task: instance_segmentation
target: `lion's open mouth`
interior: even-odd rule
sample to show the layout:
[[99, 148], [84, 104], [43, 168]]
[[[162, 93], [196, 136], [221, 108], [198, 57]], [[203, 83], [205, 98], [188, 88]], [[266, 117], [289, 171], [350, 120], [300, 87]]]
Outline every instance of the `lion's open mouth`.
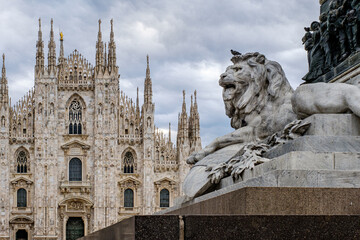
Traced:
[[220, 79], [220, 86], [227, 90], [228, 89], [235, 89], [236, 88], [235, 84], [231, 83], [226, 83], [228, 82], [222, 81]]

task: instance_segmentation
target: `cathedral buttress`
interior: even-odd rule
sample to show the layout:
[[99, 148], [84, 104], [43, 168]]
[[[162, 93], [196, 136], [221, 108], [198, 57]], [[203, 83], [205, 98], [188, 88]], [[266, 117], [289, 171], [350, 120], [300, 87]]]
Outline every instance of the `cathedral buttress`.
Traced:
[[143, 137], [144, 165], [143, 175], [144, 183], [144, 194], [143, 198], [144, 214], [150, 214], [152, 211], [152, 197], [145, 194], [153, 192], [153, 174], [154, 158], [154, 148], [155, 132], [154, 119], [155, 105], [152, 101], [152, 81], [150, 76], [149, 57], [147, 54], [147, 62], [146, 75], [144, 83], [144, 102], [142, 108], [142, 115]]
[[[116, 48], [114, 41], [114, 36], [113, 27], [111, 27], [110, 40], [108, 44], [104, 44], [102, 39], [101, 24], [101, 20], [99, 20], [99, 30], [96, 45], [96, 62], [94, 74], [95, 74], [94, 97], [94, 152], [95, 156], [94, 163], [94, 190], [94, 203], [96, 207], [94, 207], [94, 218], [98, 219], [103, 217], [105, 221], [94, 221], [94, 229], [99, 229], [109, 225], [117, 220], [118, 211], [115, 208], [115, 198], [114, 189], [118, 188], [116, 181], [112, 180], [116, 178], [117, 169], [120, 169], [121, 162], [116, 159], [118, 150], [119, 116], [119, 107], [120, 103], [119, 96], [119, 77], [117, 71], [116, 60], [116, 56], [113, 52]], [[111, 19], [111, 26], [114, 24]]]
[[[3, 53], [2, 58], [2, 71], [0, 85], [0, 163], [1, 167], [0, 176], [0, 212], [3, 214], [0, 214], [0, 223], [8, 223], [10, 219], [9, 211], [5, 211], [10, 205], [10, 201], [9, 197], [10, 195], [8, 182], [10, 170], [9, 147], [9, 123], [10, 121], [8, 87], [5, 64], [5, 56]], [[4, 228], [0, 228], [0, 236], [6, 236], [9, 231], [9, 225], [5, 224]]]

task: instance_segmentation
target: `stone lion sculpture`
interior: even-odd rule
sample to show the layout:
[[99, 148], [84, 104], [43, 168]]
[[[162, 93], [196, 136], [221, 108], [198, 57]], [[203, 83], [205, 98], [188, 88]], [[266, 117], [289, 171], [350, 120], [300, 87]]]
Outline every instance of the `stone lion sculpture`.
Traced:
[[187, 160], [188, 163], [193, 164], [219, 149], [233, 144], [253, 141], [265, 138], [275, 132], [282, 130], [286, 124], [297, 118], [292, 109], [291, 97], [294, 92], [289, 83], [281, 66], [276, 62], [267, 60], [264, 55], [257, 53], [237, 54], [230, 60], [234, 63], [226, 69], [225, 73], [221, 74], [219, 84], [223, 89], [223, 99], [225, 106], [226, 114], [231, 120], [231, 126], [236, 130], [229, 134], [217, 138], [202, 150], [191, 155]]
[[317, 113], [345, 113], [350, 111], [356, 115], [360, 117], [360, 89], [358, 86], [342, 83], [316, 83], [312, 84], [307, 84], [299, 86], [296, 90], [291, 99], [293, 107], [294, 112], [302, 119]]
[[257, 53], [249, 53], [242, 55], [236, 51], [231, 60], [234, 63], [226, 69], [225, 73], [221, 74], [219, 84], [223, 89], [223, 99], [225, 106], [226, 114], [231, 120], [231, 125], [235, 130], [234, 132], [217, 138], [205, 148], [191, 155], [187, 160], [187, 162], [194, 165], [187, 176], [184, 182], [184, 192], [190, 198], [195, 197], [205, 192], [212, 184], [209, 178], [209, 173], [205, 170], [211, 165], [216, 165], [228, 161], [246, 143], [258, 141], [266, 138], [274, 133], [283, 129], [289, 123], [296, 119], [296, 114], [292, 111], [291, 97], [294, 92], [285, 76], [284, 72], [279, 64], [273, 61], [267, 60], [264, 55]]

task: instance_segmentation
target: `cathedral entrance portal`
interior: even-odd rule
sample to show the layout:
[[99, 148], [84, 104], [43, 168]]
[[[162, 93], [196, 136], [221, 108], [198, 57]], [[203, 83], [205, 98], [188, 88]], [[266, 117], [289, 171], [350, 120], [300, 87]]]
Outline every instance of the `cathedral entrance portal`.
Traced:
[[66, 227], [66, 240], [75, 240], [79, 238], [84, 236], [84, 223], [81, 217], [70, 217], [67, 222]]
[[[59, 203], [59, 216], [62, 223], [62, 229], [61, 239], [65, 240], [69, 240], [76, 239], [80, 237], [85, 236], [92, 231], [90, 221], [92, 214], [92, 209], [93, 203], [85, 197], [72, 197], [65, 199]], [[69, 190], [72, 191], [72, 189]]]
[[27, 231], [22, 229], [23, 230], [18, 230], [16, 233], [16, 240], [28, 240], [28, 235]]

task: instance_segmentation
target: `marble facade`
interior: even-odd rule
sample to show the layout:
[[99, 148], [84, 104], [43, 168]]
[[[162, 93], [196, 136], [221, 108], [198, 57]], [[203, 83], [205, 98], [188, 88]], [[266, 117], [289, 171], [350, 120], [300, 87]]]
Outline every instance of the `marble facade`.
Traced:
[[60, 53], [57, 60], [52, 21], [48, 51], [48, 65], [44, 66], [44, 43], [42, 39], [41, 23], [39, 19], [38, 40], [36, 46], [35, 87], [14, 105], [10, 104], [4, 55], [0, 91], [0, 239], [21, 239], [21, 234], [26, 234], [28, 239], [69, 239], [70, 218], [72, 222], [80, 221], [85, 235], [108, 226], [131, 216], [141, 214], [149, 214], [173, 205], [174, 199], [182, 194], [182, 183], [189, 169], [189, 165], [184, 162], [190, 153], [201, 148], [199, 117], [195, 91], [195, 101], [191, 103], [190, 114], [186, 113], [185, 95], [184, 91], [182, 111], [179, 117], [176, 145], [171, 142], [171, 136], [166, 136], [155, 128], [153, 95], [148, 56], [144, 89], [144, 104], [139, 106], [139, 90], [136, 102], [129, 98], [119, 89], [119, 70], [116, 64], [116, 49], [112, 20], [108, 52], [102, 39], [101, 24], [100, 20], [96, 48], [96, 62], [94, 68], [76, 49], [68, 58], [64, 57], [63, 34], [60, 40]]

